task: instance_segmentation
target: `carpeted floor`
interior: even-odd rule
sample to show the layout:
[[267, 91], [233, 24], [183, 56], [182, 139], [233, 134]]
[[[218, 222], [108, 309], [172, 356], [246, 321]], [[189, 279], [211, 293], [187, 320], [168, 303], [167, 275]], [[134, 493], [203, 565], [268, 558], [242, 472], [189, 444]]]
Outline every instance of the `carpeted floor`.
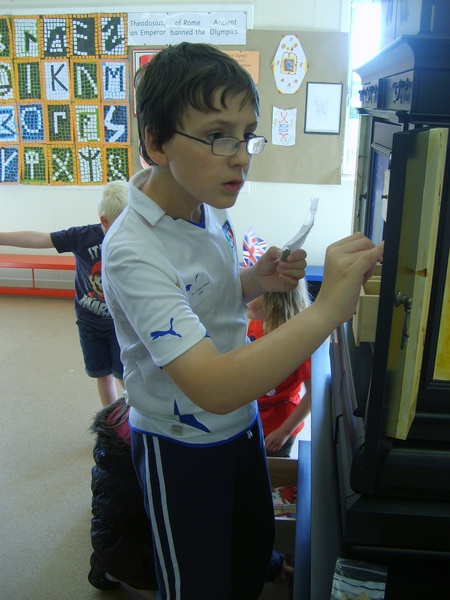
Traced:
[[[0, 473], [0, 599], [7, 600], [136, 600], [139, 596], [127, 589], [108, 593], [98, 591], [87, 582], [91, 549], [89, 533], [90, 521], [90, 476], [93, 440], [88, 430], [94, 414], [100, 407], [95, 380], [88, 378], [85, 373], [75, 322], [72, 300], [1, 296], [0, 301], [0, 393], [1, 400], [0, 441], [1, 468]], [[260, 600], [289, 600], [289, 594], [286, 586], [267, 584]]]

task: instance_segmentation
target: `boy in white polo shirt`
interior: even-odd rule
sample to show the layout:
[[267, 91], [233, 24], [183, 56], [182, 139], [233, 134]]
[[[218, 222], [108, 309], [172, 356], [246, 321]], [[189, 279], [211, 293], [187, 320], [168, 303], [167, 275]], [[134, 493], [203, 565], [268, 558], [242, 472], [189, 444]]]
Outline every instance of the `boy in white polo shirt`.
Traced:
[[273, 546], [273, 509], [264, 447], [255, 399], [277, 385], [310, 355], [340, 323], [352, 317], [361, 285], [369, 275], [383, 251], [358, 233], [328, 248], [322, 288], [313, 305], [267, 336], [251, 344], [246, 344], [245, 302], [265, 292], [293, 289], [304, 275], [306, 253], [301, 250], [292, 253], [284, 263], [280, 261], [281, 249], [273, 247], [251, 268], [239, 269], [234, 232], [227, 211], [234, 203], [246, 179], [252, 156], [261, 152], [267, 140], [256, 133], [260, 101], [251, 76], [232, 59], [210, 45], [182, 43], [162, 50], [138, 75], [136, 97], [141, 153], [145, 162], [152, 165], [131, 178], [127, 208], [108, 232], [103, 249], [103, 287], [121, 347], [130, 412], [133, 456], [153, 527], [159, 589], [164, 600], [257, 600], [263, 588]]

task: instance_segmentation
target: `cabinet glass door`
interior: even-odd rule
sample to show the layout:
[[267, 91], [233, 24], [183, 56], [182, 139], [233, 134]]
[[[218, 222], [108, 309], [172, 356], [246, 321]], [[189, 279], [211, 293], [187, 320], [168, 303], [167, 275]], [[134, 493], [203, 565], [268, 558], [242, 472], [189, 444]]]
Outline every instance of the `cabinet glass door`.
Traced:
[[[438, 381], [443, 381], [450, 382], [450, 258], [447, 262], [447, 268], [440, 324], [436, 354], [436, 358], [433, 373], [433, 378]], [[447, 398], [450, 405], [450, 397]]]
[[385, 229], [385, 242], [371, 376], [364, 419], [365, 433], [364, 443], [352, 462], [351, 483], [353, 490], [364, 494], [413, 493], [432, 497], [450, 494], [450, 486], [441, 482], [450, 467], [450, 318], [449, 250], [450, 246], [450, 166], [448, 128], [410, 130], [396, 133], [393, 137]]
[[401, 134], [409, 137], [409, 149], [407, 162], [400, 236], [398, 247], [398, 261], [393, 301], [392, 320], [387, 363], [386, 390], [390, 400], [386, 406], [385, 433], [393, 438], [406, 439], [414, 417], [418, 395], [434, 268], [447, 143], [447, 129], [432, 129], [415, 135]]
[[[406, 440], [415, 417], [429, 312], [432, 299], [432, 285], [438, 239], [447, 228], [440, 223], [440, 216], [445, 217], [441, 207], [448, 138], [448, 129], [437, 128], [402, 132], [394, 134], [385, 234], [385, 250], [383, 263], [371, 385], [365, 419], [366, 427], [365, 452], [371, 479], [386, 459], [392, 444], [387, 443], [388, 438]], [[448, 204], [448, 192], [444, 192], [446, 206]], [[442, 254], [441, 240], [438, 253]], [[438, 326], [434, 335], [437, 342]]]

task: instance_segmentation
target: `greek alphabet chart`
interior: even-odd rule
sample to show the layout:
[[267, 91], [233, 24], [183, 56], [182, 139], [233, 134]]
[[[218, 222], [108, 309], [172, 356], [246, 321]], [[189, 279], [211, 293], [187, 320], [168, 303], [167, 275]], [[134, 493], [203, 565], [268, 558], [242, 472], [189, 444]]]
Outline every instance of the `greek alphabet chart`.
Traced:
[[131, 164], [129, 69], [126, 14], [0, 16], [0, 184], [81, 185], [99, 185], [115, 179], [129, 180]]

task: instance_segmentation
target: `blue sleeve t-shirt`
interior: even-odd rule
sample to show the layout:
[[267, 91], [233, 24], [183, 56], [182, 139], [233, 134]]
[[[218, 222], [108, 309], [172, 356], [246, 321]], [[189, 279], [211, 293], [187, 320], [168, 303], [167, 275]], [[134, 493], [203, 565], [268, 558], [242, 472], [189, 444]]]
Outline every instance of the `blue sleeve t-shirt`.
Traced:
[[113, 328], [114, 324], [104, 299], [101, 275], [101, 252], [104, 235], [101, 224], [95, 224], [76, 227], [51, 233], [52, 242], [58, 253], [72, 252], [76, 260], [75, 285], [75, 311], [78, 320], [103, 330]]

